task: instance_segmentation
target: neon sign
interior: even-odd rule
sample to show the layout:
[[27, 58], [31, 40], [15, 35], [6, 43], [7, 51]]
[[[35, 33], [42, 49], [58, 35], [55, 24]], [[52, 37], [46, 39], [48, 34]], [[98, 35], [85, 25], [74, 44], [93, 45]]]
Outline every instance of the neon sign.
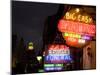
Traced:
[[64, 38], [70, 37], [71, 38], [76, 38], [80, 39], [91, 40], [91, 37], [89, 36], [77, 34], [71, 33], [64, 32], [66, 33], [63, 33]]
[[58, 70], [62, 70], [63, 68], [63, 64], [44, 64], [44, 67], [45, 71], [49, 71]]
[[48, 46], [50, 47], [47, 49], [52, 50], [68, 50], [70, 48], [65, 45], [61, 45], [53, 44]]
[[95, 36], [95, 25], [91, 24], [92, 25], [83, 23], [73, 21], [69, 21], [67, 20], [61, 19], [58, 24], [58, 27], [59, 31], [64, 32], [72, 33], [76, 33], [82, 35]]
[[77, 15], [77, 13], [73, 13], [67, 12], [64, 17], [64, 19], [76, 21], [81, 22], [88, 23], [92, 23], [93, 21], [91, 17], [86, 15], [82, 15], [78, 13]]
[[88, 43], [92, 38], [93, 37], [94, 37], [96, 33], [95, 24], [93, 21], [92, 17], [86, 13], [81, 13], [84, 11], [82, 9], [78, 8], [74, 9], [72, 9], [67, 12], [66, 13], [62, 19], [60, 21], [59, 19], [58, 25], [58, 29], [61, 33], [62, 31], [62, 35], [65, 40], [66, 40], [66, 44], [74, 47], [81, 47]]
[[74, 38], [68, 37], [66, 38], [65, 38], [67, 45], [69, 45], [75, 47], [81, 47], [85, 45], [87, 42], [88, 44], [87, 40], [83, 39]]
[[50, 63], [50, 62], [53, 63], [64, 63], [71, 60], [69, 47], [65, 46], [67, 45], [63, 45], [51, 44], [53, 45], [49, 45], [48, 49], [48, 53], [45, 57], [45, 61], [46, 61]]
[[89, 40], [91, 40], [91, 37], [87, 36], [83, 36], [82, 39]]
[[64, 37], [70, 37], [77, 38], [81, 38], [81, 35], [77, 34], [69, 33], [64, 33]]
[[78, 39], [77, 38], [67, 37], [66, 39], [69, 41], [77, 43], [78, 41]]
[[79, 44], [81, 48], [83, 44], [84, 46], [88, 41], [92, 39], [92, 37], [90, 36], [77, 34], [71, 33], [64, 32], [66, 33], [63, 33], [63, 36], [66, 41], [67, 45], [73, 46], [76, 47], [78, 46], [79, 48]]
[[66, 39], [67, 42], [71, 42], [75, 44], [79, 43], [83, 43], [84, 45], [85, 41], [84, 39], [80, 39], [68, 37]]
[[70, 48], [65, 45], [58, 45], [52, 44], [54, 45], [50, 45], [48, 49], [49, 49], [48, 52], [49, 55], [53, 55], [64, 54], [70, 54], [69, 49]]
[[59, 55], [57, 54], [61, 55], [64, 54], [62, 55], [66, 54], [64, 55], [69, 54], [70, 54], [69, 50], [49, 50], [49, 55]]
[[46, 61], [54, 62], [61, 63], [66, 62], [71, 60], [71, 59], [70, 55], [49, 55], [47, 56], [46, 57]]

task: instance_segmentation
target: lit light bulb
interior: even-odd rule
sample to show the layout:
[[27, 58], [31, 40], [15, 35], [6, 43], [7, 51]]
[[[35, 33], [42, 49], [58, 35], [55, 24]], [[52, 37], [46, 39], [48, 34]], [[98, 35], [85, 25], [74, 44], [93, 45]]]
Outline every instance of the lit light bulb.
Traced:
[[33, 50], [34, 49], [33, 42], [29, 42], [28, 47], [29, 50]]
[[33, 46], [29, 46], [28, 48], [29, 50], [33, 50], [35, 48]]
[[77, 14], [80, 10], [79, 8], [76, 8], [76, 9]]

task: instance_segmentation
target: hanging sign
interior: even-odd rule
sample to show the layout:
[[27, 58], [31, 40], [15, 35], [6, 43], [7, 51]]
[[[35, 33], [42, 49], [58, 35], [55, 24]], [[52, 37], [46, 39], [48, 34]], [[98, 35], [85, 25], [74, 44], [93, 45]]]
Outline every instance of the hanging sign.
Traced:
[[61, 33], [62, 31], [62, 35], [65, 40], [67, 45], [74, 47], [82, 47], [86, 45], [88, 42], [89, 44], [90, 39], [91, 41], [94, 36], [95, 38], [96, 32], [96, 27], [94, 22], [92, 18], [89, 14], [85, 13], [83, 13], [83, 9], [77, 8], [73, 9], [72, 9], [65, 13], [64, 17], [63, 18], [59, 20], [58, 25], [58, 29]]

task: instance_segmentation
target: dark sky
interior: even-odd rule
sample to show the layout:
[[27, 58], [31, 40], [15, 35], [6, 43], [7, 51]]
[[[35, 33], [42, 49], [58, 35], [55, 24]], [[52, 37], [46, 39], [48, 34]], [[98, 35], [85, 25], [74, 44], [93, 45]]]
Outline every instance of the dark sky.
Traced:
[[28, 2], [23, 2], [13, 1], [12, 4], [12, 33], [14, 34], [18, 34], [16, 35], [20, 38], [23, 37], [25, 42], [25, 44], [26, 44], [31, 41], [34, 42], [35, 46], [37, 46], [37, 50], [41, 49], [43, 41], [42, 43], [42, 37], [44, 24], [47, 17], [52, 15], [56, 14], [59, 6], [59, 4], [44, 3]]

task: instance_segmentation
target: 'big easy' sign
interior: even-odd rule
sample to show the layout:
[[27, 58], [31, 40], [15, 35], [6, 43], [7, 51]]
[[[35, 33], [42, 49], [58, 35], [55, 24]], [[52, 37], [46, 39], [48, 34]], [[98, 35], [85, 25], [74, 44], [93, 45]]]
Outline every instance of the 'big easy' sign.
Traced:
[[51, 44], [53, 45], [49, 45], [47, 55], [45, 57], [45, 61], [49, 63], [65, 63], [71, 60], [69, 47], [68, 47], [65, 45]]
[[90, 40], [95, 37], [96, 31], [95, 21], [93, 21], [92, 17], [88, 14], [84, 12], [84, 14], [81, 13], [83, 13], [82, 9], [78, 8], [74, 9], [72, 9], [67, 12], [66, 13], [63, 18], [59, 20], [58, 25], [58, 29], [61, 33], [62, 31], [62, 36], [65, 40], [67, 45], [69, 46], [76, 47], [80, 48], [85, 46], [85, 45], [89, 43]]

